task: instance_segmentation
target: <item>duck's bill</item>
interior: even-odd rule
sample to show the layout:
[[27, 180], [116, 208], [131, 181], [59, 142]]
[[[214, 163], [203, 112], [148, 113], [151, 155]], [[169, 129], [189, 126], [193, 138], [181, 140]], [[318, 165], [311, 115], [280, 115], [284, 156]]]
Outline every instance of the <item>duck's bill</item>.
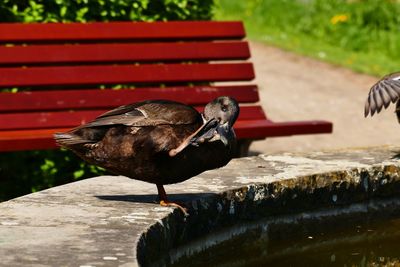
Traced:
[[226, 146], [227, 146], [229, 142], [227, 136], [229, 133], [229, 128], [228, 123], [224, 124], [220, 124], [216, 119], [212, 119], [212, 120], [207, 121], [191, 139], [190, 142], [191, 145], [197, 146], [202, 143], [209, 142], [220, 141]]
[[[214, 119], [210, 119], [191, 135], [187, 138], [176, 148], [169, 151], [169, 154], [171, 157], [176, 155], [186, 148], [188, 145], [198, 146], [202, 143], [206, 142], [210, 142], [218, 140], [222, 140], [219, 136], [218, 129], [220, 124], [219, 124], [218, 120]], [[228, 141], [226, 139], [225, 142], [223, 141], [224, 143]]]
[[197, 146], [202, 143], [212, 140], [218, 134], [218, 130], [219, 122], [215, 119], [211, 119], [204, 124], [196, 131], [194, 135], [190, 140], [190, 144], [196, 146]]

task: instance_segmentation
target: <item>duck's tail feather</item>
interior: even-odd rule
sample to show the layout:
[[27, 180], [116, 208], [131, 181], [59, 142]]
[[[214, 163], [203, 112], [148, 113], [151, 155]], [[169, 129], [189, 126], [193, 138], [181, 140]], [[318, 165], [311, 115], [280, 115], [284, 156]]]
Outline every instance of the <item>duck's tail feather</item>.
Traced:
[[92, 140], [88, 140], [81, 137], [72, 133], [55, 133], [54, 135], [54, 139], [55, 139], [57, 144], [64, 147], [68, 147], [73, 145], [90, 143], [94, 143], [97, 141]]

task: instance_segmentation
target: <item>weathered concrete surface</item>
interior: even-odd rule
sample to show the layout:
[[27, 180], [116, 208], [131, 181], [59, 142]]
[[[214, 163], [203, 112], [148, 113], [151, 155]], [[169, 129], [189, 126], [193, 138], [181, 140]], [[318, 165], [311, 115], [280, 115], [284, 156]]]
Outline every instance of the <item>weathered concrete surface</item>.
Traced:
[[154, 203], [156, 199], [156, 189], [154, 185], [119, 177], [103, 176], [69, 184], [25, 196], [0, 204], [0, 266], [132, 266], [140, 264], [147, 265], [168, 254], [171, 249], [217, 229], [222, 229], [240, 219], [251, 220], [313, 209], [320, 209], [328, 207], [339, 207], [353, 203], [394, 196], [400, 192], [400, 165], [397, 155], [400, 151], [398, 147], [382, 147], [302, 154], [263, 155], [256, 157], [236, 159], [222, 169], [206, 172], [183, 183], [165, 187], [172, 200], [186, 202], [191, 216], [184, 218], [179, 210], [161, 207]]

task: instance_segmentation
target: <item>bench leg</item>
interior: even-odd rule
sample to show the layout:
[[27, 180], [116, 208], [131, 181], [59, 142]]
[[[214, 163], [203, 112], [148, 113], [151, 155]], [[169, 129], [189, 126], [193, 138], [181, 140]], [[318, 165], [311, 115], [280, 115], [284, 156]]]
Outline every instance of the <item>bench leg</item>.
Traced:
[[253, 140], [251, 139], [239, 139], [241, 140], [237, 140], [237, 145], [236, 150], [235, 157], [244, 157], [248, 156], [249, 148]]

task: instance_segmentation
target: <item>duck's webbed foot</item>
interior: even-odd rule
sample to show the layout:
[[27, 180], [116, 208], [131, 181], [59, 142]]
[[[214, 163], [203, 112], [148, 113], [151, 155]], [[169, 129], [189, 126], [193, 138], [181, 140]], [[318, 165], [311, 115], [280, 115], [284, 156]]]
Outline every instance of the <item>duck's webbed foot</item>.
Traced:
[[189, 216], [188, 211], [187, 213], [187, 208], [183, 207], [183, 205], [173, 202], [168, 201], [166, 193], [163, 187], [163, 185], [157, 185], [157, 187], [159, 198], [159, 204], [164, 207], [174, 207], [178, 208], [182, 211], [185, 216]]
[[180, 204], [173, 202], [166, 201], [162, 200], [160, 200], [160, 205], [164, 207], [176, 207], [180, 209], [183, 213], [186, 216], [184, 217], [189, 216], [189, 215], [186, 208], [184, 207]]

